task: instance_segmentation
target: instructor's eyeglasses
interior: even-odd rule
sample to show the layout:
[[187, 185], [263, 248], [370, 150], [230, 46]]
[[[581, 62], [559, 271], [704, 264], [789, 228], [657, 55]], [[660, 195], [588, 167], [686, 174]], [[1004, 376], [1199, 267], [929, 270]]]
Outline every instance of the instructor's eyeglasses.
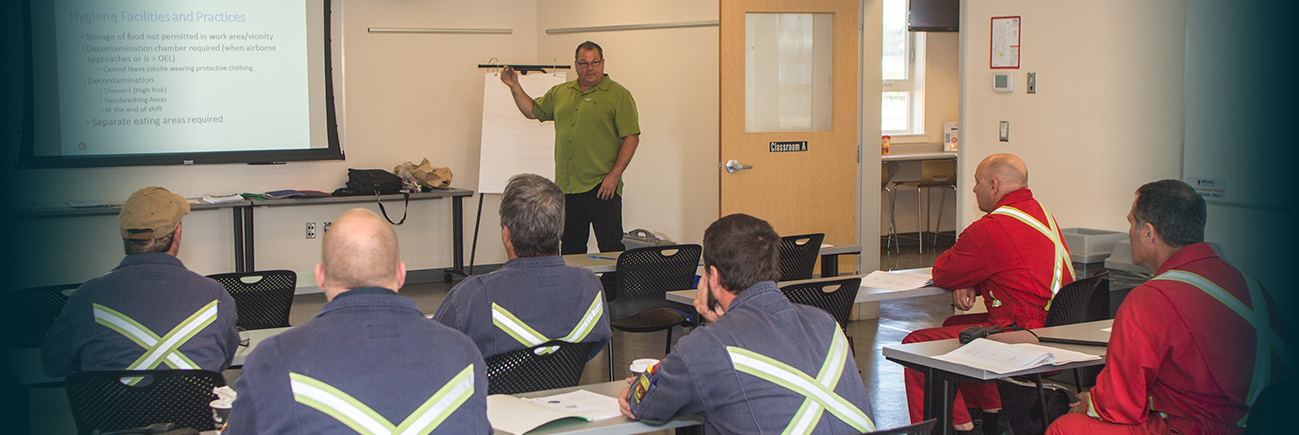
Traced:
[[598, 67], [603, 61], [603, 59], [599, 59], [591, 62], [581, 61], [576, 62], [576, 66], [583, 69], [593, 67]]

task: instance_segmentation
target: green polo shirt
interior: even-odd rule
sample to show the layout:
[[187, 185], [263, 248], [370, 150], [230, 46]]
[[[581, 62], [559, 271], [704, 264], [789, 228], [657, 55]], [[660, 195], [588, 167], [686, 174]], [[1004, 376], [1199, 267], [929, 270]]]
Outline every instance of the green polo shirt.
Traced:
[[[635, 102], [628, 90], [606, 76], [596, 85], [584, 93], [576, 80], [554, 86], [545, 95], [534, 100], [533, 113], [539, 121], [555, 121], [555, 181], [566, 194], [585, 193], [599, 186], [615, 164], [624, 137], [640, 133]], [[617, 194], [622, 195], [623, 182], [619, 180]]]

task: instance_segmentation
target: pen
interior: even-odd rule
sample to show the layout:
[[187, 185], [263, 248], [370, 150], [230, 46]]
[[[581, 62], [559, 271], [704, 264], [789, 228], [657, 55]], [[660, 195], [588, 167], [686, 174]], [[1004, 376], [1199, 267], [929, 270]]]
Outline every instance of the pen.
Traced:
[[617, 260], [617, 258], [604, 256], [596, 255], [589, 255], [590, 258], [597, 259], [613, 260]]

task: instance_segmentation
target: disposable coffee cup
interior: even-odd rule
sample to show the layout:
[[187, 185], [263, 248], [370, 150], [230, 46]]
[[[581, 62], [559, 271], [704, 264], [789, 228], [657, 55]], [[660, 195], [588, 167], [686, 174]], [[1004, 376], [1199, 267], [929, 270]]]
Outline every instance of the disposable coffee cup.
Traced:
[[639, 375], [645, 372], [648, 368], [657, 364], [661, 361], [654, 359], [647, 358], [645, 359], [638, 359], [633, 361], [630, 366], [630, 370], [633, 375]]
[[223, 407], [218, 407], [214, 404], [212, 408], [213, 412], [213, 416], [215, 427], [219, 430], [223, 429], [230, 416], [231, 409], [229, 406]]
[[222, 431], [229, 419], [232, 404], [236, 396], [234, 390], [227, 386], [223, 386], [214, 388], [213, 392], [218, 398], [210, 402], [210, 407], [212, 408], [214, 425], [218, 431]]

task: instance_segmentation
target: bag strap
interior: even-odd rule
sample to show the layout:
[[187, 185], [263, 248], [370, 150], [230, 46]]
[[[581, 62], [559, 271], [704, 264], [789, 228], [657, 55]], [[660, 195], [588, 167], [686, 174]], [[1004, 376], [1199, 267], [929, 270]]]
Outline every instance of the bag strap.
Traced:
[[385, 208], [380, 198], [381, 194], [377, 191], [375, 193], [376, 199], [382, 214], [389, 223], [395, 225], [402, 225], [406, 219], [407, 215], [410, 195], [406, 192], [401, 192], [405, 199], [403, 214], [401, 220], [397, 222], [393, 222], [388, 216]]

